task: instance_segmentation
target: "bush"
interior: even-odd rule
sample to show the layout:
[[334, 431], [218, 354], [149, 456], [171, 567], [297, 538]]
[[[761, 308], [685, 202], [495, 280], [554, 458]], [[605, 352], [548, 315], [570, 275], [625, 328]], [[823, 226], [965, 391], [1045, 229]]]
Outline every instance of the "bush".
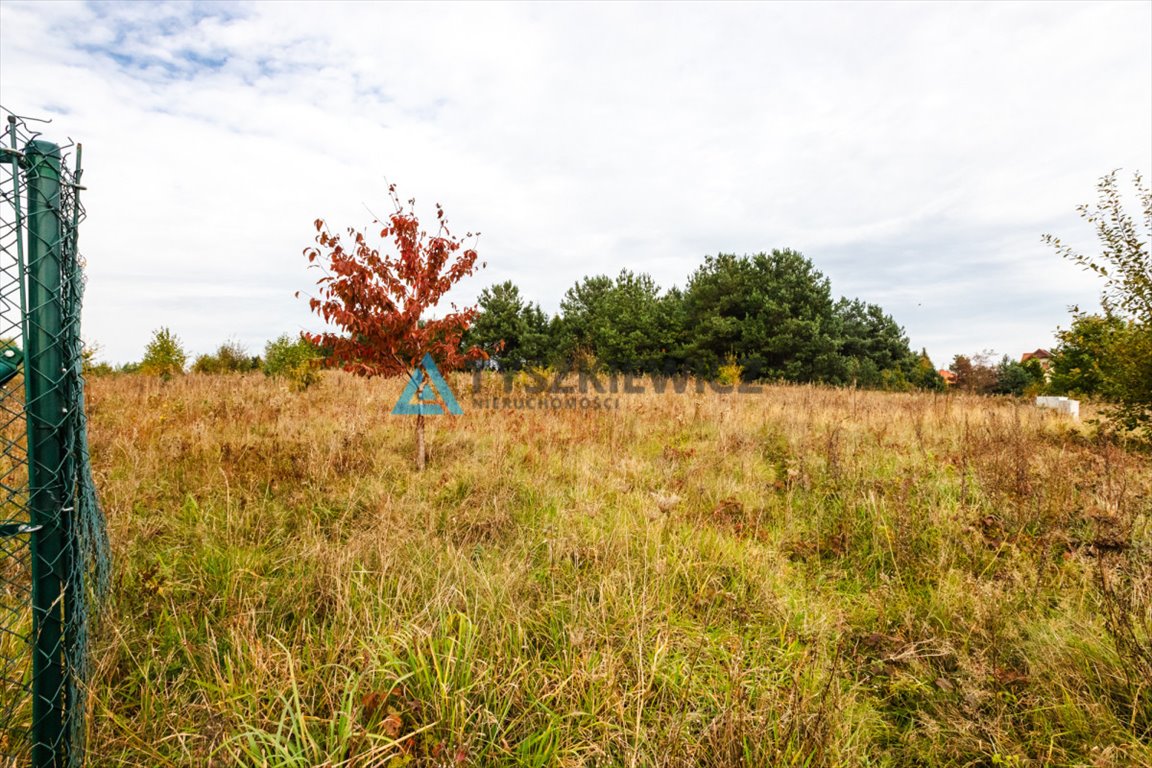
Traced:
[[318, 365], [321, 355], [319, 349], [302, 336], [293, 337], [287, 333], [266, 344], [263, 369], [266, 376], [286, 378], [297, 389], [302, 390], [306, 389], [319, 381]]
[[505, 377], [511, 377], [512, 385], [518, 389], [535, 393], [548, 392], [558, 375], [556, 370], [549, 366], [533, 365], [520, 370], [504, 372]]
[[879, 388], [885, 391], [898, 392], [903, 392], [910, 391], [913, 387], [904, 372], [898, 368], [890, 368], [880, 371], [879, 378]]
[[200, 355], [193, 364], [192, 370], [197, 373], [239, 373], [257, 370], [261, 367], [260, 357], [249, 356], [246, 349], [236, 341], [228, 341], [221, 345], [214, 355]]
[[720, 365], [716, 379], [717, 384], [724, 386], [735, 386], [741, 383], [744, 370], [742, 365], [737, 360], [735, 355], [729, 354], [725, 359], [724, 364]]
[[166, 381], [171, 379], [175, 375], [183, 374], [187, 359], [187, 355], [178, 337], [165, 327], [154, 331], [152, 339], [146, 347], [144, 357], [139, 368], [140, 372], [150, 375], [156, 375]]

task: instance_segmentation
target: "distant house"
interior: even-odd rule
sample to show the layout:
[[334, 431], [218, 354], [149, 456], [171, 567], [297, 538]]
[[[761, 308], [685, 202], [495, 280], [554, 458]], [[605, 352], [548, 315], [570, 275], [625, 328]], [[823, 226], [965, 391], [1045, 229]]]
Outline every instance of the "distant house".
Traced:
[[937, 372], [944, 381], [946, 385], [950, 386], [955, 384], [957, 378], [956, 374], [949, 370], [942, 369]]
[[1022, 355], [1021, 364], [1026, 363], [1031, 360], [1036, 360], [1040, 366], [1041, 369], [1046, 375], [1049, 371], [1053, 356], [1049, 351], [1041, 348], [1031, 352], [1027, 352]]

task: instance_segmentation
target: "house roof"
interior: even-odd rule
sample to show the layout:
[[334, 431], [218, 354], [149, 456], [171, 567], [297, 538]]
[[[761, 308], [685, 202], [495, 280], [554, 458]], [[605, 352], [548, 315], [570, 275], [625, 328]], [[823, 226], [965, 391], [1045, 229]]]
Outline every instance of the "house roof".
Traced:
[[955, 382], [956, 374], [949, 370], [943, 369], [939, 369], [938, 373], [945, 381], [945, 382], [950, 384]]
[[1044, 360], [1051, 359], [1052, 355], [1049, 351], [1041, 348], [1040, 348], [1032, 352], [1027, 352], [1022, 355], [1021, 362], [1026, 362], [1031, 359]]

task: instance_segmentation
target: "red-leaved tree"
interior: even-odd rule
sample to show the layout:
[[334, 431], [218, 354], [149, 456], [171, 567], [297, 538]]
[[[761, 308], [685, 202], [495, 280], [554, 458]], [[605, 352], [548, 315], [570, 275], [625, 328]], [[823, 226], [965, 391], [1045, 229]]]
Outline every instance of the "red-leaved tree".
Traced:
[[[424, 317], [458, 281], [477, 271], [477, 252], [464, 244], [475, 237], [469, 232], [463, 240], [450, 234], [442, 207], [436, 205], [437, 232], [433, 235], [421, 229], [412, 199], [405, 210], [393, 185], [388, 186], [394, 210], [384, 223], [374, 219], [382, 242], [391, 241], [392, 249], [380, 250], [363, 232], [347, 228], [347, 239], [330, 231], [322, 219], [315, 220], [317, 246], [304, 249], [309, 262], [326, 272], [317, 282], [319, 296], [310, 298], [310, 309], [341, 331], [304, 334], [313, 344], [325, 350], [324, 363], [364, 377], [408, 375], [421, 367], [425, 354], [430, 354], [441, 371], [455, 370], [467, 361], [487, 357], [479, 348], [462, 349], [461, 339], [478, 312], [475, 307], [459, 308], [451, 304], [451, 311], [439, 318]], [[425, 467], [424, 414], [416, 416], [416, 461], [418, 470]], [[427, 377], [422, 375], [417, 398], [421, 400]]]

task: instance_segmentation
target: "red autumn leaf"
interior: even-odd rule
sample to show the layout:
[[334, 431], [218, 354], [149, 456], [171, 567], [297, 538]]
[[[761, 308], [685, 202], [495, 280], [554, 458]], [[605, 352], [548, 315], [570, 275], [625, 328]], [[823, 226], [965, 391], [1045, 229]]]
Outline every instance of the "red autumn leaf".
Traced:
[[382, 732], [390, 738], [395, 739], [400, 736], [403, 727], [401, 718], [396, 713], [390, 713], [381, 721], [380, 726]]

